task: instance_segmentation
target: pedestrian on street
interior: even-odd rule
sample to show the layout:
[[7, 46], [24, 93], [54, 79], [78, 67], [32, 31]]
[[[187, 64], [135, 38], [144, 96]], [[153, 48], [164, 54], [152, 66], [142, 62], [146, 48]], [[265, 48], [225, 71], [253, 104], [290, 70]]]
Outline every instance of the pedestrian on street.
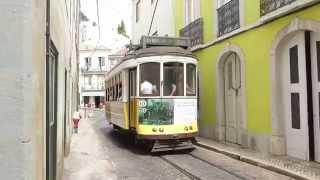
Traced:
[[77, 111], [75, 111], [73, 115], [73, 119], [72, 117], [74, 128], [74, 133], [78, 133], [78, 125], [81, 118], [81, 116], [79, 112]]

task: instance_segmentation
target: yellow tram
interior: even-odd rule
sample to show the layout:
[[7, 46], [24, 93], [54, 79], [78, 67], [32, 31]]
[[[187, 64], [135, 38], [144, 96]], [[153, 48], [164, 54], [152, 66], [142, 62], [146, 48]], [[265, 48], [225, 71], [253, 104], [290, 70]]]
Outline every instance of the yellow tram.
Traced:
[[129, 131], [135, 134], [136, 139], [152, 145], [152, 151], [160, 151], [176, 149], [183, 149], [193, 147], [191, 141], [198, 132], [197, 117], [198, 113], [197, 102], [198, 81], [197, 76], [197, 60], [190, 51], [186, 50], [190, 42], [189, 39], [181, 38], [155, 37], [150, 37], [144, 36], [141, 40], [141, 46], [137, 49], [132, 51], [126, 56], [106, 75], [106, 99], [105, 106], [106, 118], [115, 128]]

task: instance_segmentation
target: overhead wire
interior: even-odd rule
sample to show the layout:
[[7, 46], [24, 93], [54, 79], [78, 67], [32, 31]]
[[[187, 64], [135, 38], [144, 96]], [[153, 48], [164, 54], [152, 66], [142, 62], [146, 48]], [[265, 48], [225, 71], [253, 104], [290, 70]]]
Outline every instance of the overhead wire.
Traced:
[[151, 22], [149, 27], [148, 36], [150, 35], [151, 29], [152, 27], [155, 14], [158, 4], [158, 0], [157, 0], [155, 6], [152, 17]]

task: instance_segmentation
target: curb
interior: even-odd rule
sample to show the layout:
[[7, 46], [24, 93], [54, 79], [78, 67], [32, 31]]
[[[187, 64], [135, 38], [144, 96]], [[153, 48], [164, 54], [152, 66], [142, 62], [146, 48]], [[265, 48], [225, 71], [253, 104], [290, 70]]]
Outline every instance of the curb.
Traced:
[[283, 175], [288, 176], [295, 179], [307, 180], [311, 179], [310, 178], [294, 173], [285, 169], [280, 168], [261, 161], [259, 161], [253, 158], [243, 156], [239, 154], [232, 152], [224, 150], [211, 146], [205, 144], [197, 141], [196, 140], [193, 144], [198, 146], [218, 153], [223, 154], [234, 159], [247, 163], [252, 165], [266, 169]]

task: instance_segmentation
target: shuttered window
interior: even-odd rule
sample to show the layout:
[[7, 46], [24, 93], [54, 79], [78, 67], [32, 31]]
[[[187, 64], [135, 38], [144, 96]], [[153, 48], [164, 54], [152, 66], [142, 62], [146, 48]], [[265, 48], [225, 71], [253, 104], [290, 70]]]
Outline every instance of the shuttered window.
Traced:
[[299, 83], [299, 74], [298, 57], [298, 47], [297, 45], [295, 46], [294, 47], [290, 48], [289, 52], [290, 58], [290, 82], [293, 83]]
[[299, 93], [291, 93], [291, 112], [292, 124], [292, 128], [296, 129], [300, 129], [300, 102]]

